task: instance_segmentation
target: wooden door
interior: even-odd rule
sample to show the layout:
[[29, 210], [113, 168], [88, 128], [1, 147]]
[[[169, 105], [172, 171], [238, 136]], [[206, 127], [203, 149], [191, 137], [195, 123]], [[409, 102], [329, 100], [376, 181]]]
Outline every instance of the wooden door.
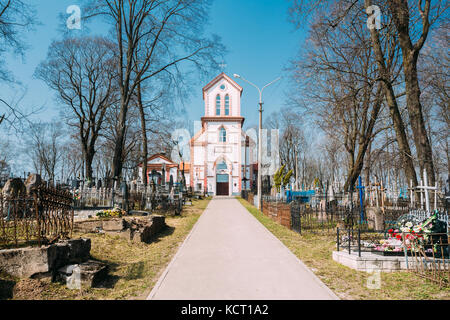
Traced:
[[216, 195], [221, 196], [228, 196], [229, 194], [229, 182], [217, 182], [216, 191], [217, 189]]

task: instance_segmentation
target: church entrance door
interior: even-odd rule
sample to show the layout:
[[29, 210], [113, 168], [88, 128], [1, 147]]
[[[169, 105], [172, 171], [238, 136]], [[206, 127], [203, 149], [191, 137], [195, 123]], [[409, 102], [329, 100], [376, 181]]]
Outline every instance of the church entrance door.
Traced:
[[229, 194], [229, 185], [228, 174], [217, 174], [216, 195], [221, 196], [228, 196]]

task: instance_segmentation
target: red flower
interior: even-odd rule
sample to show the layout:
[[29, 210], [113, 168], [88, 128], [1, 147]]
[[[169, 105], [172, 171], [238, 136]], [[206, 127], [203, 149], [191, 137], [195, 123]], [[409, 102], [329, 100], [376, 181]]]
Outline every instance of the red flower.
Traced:
[[389, 234], [393, 233], [393, 229], [389, 229], [388, 232]]
[[395, 236], [397, 237], [396, 238], [399, 240], [403, 237], [399, 234]]

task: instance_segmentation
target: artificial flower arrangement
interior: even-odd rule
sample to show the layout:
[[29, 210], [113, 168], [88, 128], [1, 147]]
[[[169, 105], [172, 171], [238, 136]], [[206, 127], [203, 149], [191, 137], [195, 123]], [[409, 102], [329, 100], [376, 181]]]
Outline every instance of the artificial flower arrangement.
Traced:
[[[400, 218], [397, 224], [398, 228], [392, 228], [388, 230], [389, 239], [380, 240], [379, 245], [376, 245], [373, 249], [374, 251], [383, 252], [404, 252], [406, 246], [407, 253], [411, 254], [411, 252], [418, 252], [422, 249], [427, 254], [433, 254], [433, 248], [424, 249], [426, 244], [427, 244], [433, 227], [436, 222], [437, 216], [434, 215], [420, 223], [415, 217], [408, 216]], [[434, 251], [436, 251], [436, 246], [434, 246]]]
[[122, 209], [115, 207], [117, 208], [115, 208], [111, 210], [104, 210], [97, 212], [96, 216], [101, 218], [112, 217], [123, 217], [121, 216], [125, 214], [125, 211], [121, 210]]
[[74, 194], [74, 200], [77, 201], [81, 199], [81, 196], [78, 191], [75, 191]]

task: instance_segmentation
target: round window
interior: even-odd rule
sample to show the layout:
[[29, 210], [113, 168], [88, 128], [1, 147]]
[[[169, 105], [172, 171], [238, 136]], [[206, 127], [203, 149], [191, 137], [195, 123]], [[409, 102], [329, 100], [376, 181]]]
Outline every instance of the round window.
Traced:
[[226, 87], [223, 83], [220, 87], [221, 90], [225, 90]]

